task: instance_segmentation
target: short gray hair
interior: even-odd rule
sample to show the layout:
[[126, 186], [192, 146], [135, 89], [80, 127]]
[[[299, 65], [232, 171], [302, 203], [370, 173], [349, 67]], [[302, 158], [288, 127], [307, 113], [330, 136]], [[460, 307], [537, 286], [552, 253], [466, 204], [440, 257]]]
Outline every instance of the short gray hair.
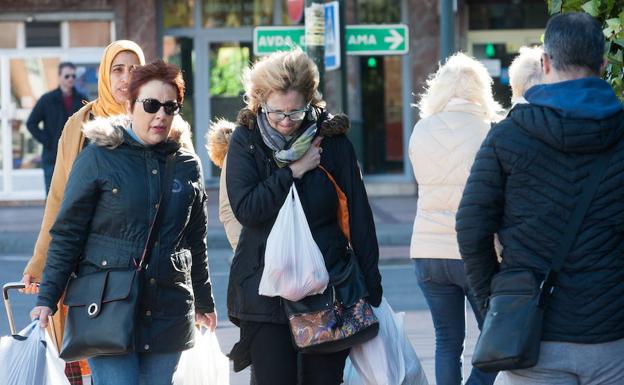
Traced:
[[598, 21], [588, 14], [583, 12], [573, 12], [556, 15], [548, 21], [544, 37], [544, 51], [549, 57], [554, 68], [559, 71], [567, 71], [577, 69], [588, 69], [599, 75], [604, 58], [605, 40], [601, 26]]

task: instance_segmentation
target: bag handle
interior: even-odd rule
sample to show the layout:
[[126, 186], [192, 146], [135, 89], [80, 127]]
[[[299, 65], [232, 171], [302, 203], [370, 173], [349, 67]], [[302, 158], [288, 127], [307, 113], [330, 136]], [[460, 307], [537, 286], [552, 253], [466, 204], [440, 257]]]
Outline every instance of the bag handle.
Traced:
[[319, 168], [325, 173], [330, 181], [334, 186], [338, 196], [338, 205], [337, 214], [338, 224], [343, 234], [349, 243], [351, 245], [350, 218], [347, 197], [343, 190], [339, 187], [337, 183], [329, 171], [323, 166], [319, 164]]
[[566, 256], [568, 256], [575, 241], [588, 209], [598, 189], [599, 184], [606, 172], [608, 166], [617, 146], [615, 145], [609, 151], [599, 156], [587, 181], [580, 197], [568, 223], [564, 230], [564, 234], [554, 258], [542, 284], [542, 288], [546, 288], [546, 290], [550, 295], [553, 291], [554, 275], [561, 270]]
[[154, 233], [160, 222], [164, 209], [163, 207], [168, 200], [171, 192], [171, 187], [175, 165], [175, 152], [167, 156], [165, 170], [165, 174], [161, 182], [161, 193], [158, 204], [156, 213], [152, 221], [140, 261], [137, 263], [135, 259], [135, 266], [137, 271], [141, 270], [145, 267], [148, 254], [154, 239]]

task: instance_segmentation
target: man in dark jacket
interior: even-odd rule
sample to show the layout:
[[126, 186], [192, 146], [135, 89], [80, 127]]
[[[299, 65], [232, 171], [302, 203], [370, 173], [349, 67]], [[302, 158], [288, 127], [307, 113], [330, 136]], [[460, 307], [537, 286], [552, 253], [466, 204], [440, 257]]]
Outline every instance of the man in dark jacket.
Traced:
[[[44, 173], [46, 197], [48, 193], [56, 159], [57, 148], [57, 144], [64, 126], [68, 118], [82, 107], [82, 102], [87, 100], [86, 96], [79, 92], [74, 86], [76, 75], [76, 68], [74, 64], [69, 62], [61, 62], [58, 67], [59, 77], [59, 87], [56, 89], [45, 94], [38, 100], [27, 121], [26, 125], [33, 137], [43, 145], [42, 158], [42, 166]], [[43, 128], [38, 127], [43, 121]]]
[[[544, 37], [544, 53], [542, 57], [545, 84], [532, 87], [524, 95], [530, 104], [515, 106], [505, 120], [493, 126], [477, 155], [460, 204], [456, 223], [459, 245], [470, 285], [485, 313], [492, 278], [498, 271], [514, 268], [531, 268], [539, 277], [549, 269], [588, 177], [595, 172], [595, 162], [601, 155], [610, 154], [611, 159], [560, 272], [553, 278], [554, 290], [547, 302], [539, 361], [533, 368], [504, 372], [510, 385], [538, 384], [622, 384], [624, 377], [624, 291], [624, 149], [622, 142], [624, 131], [624, 112], [621, 104], [608, 83], [598, 78], [604, 67], [604, 37], [599, 23], [584, 12], [558, 15], [549, 20]], [[498, 234], [503, 249], [500, 264], [494, 248], [494, 234]]]

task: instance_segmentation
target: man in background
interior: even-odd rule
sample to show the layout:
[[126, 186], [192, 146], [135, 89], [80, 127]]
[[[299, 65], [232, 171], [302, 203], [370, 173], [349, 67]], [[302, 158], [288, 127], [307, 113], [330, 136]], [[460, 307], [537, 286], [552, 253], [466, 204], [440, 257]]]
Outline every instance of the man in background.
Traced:
[[[34, 107], [26, 123], [27, 128], [33, 137], [43, 145], [43, 149], [41, 158], [45, 181], [46, 197], [49, 190], [55, 162], [57, 150], [57, 144], [64, 126], [68, 118], [81, 108], [83, 100], [87, 100], [86, 96], [82, 94], [75, 88], [76, 68], [74, 64], [70, 62], [61, 62], [58, 67], [59, 79], [59, 87], [41, 96]], [[40, 122], [44, 123], [40, 129]]]

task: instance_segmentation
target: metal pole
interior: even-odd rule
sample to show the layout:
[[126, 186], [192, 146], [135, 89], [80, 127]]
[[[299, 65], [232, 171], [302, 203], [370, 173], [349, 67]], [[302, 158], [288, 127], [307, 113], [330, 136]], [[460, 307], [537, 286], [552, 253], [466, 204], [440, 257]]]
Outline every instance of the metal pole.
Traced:
[[342, 112], [348, 115], [348, 95], [347, 72], [346, 45], [346, 1], [342, 0], [339, 0], [339, 4], [340, 40], [340, 66], [341, 96]]
[[324, 93], [324, 77], [325, 68], [324, 61], [325, 29], [324, 2], [320, 0], [305, 0], [305, 35], [306, 53], [314, 62], [318, 68], [320, 78], [319, 87], [319, 92]]
[[439, 0], [440, 10], [440, 60], [442, 61], [453, 54], [455, 49], [454, 38], [454, 26], [455, 22], [454, 17], [454, 0]]

